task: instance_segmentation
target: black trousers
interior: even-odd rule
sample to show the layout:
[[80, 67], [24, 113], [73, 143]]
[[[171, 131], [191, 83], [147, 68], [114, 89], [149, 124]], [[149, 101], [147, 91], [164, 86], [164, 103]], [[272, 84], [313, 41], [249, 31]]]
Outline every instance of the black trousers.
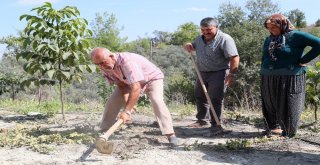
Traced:
[[[226, 74], [229, 70], [219, 70], [221, 71], [204, 72], [200, 72], [209, 96], [214, 108], [216, 114], [220, 121], [221, 123], [222, 115], [222, 109], [223, 105], [224, 91], [225, 87], [224, 82]], [[195, 93], [197, 112], [196, 118], [199, 120], [204, 120], [211, 119], [211, 123], [212, 125], [216, 125], [215, 121], [206, 97], [201, 84], [198, 78], [197, 77], [195, 88]]]
[[261, 88], [262, 106], [262, 110], [264, 118], [265, 118], [266, 130], [269, 130], [279, 126], [282, 128], [283, 132], [282, 135], [292, 137], [296, 134], [298, 128], [300, 116], [304, 108], [305, 97], [306, 79], [306, 74], [300, 75], [261, 75]]

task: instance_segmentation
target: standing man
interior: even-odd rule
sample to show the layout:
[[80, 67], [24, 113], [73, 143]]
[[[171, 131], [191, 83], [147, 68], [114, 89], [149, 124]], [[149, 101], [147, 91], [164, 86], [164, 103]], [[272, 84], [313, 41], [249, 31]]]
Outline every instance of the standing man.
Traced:
[[102, 122], [100, 127], [103, 131], [109, 129], [114, 124], [121, 107], [124, 110], [120, 113], [119, 118], [123, 119], [124, 123], [131, 120], [131, 111], [138, 100], [141, 93], [146, 92], [151, 101], [152, 107], [161, 130], [162, 134], [166, 136], [171, 144], [177, 145], [178, 140], [173, 129], [172, 120], [171, 115], [164, 101], [163, 92], [163, 81], [164, 75], [160, 69], [141, 55], [126, 52], [120, 53], [114, 53], [105, 48], [96, 47], [91, 52], [91, 59], [94, 64], [98, 65], [101, 70], [103, 75], [110, 84], [115, 84], [116, 86], [115, 90], [107, 101], [102, 119]]
[[[222, 108], [225, 89], [225, 86], [231, 86], [234, 78], [234, 77], [239, 65], [239, 57], [237, 49], [234, 41], [232, 37], [218, 29], [218, 22], [214, 18], [208, 17], [201, 20], [200, 25], [202, 35], [197, 36], [193, 42], [185, 44], [184, 47], [188, 52], [196, 51], [197, 58], [196, 62], [205, 85], [212, 102], [215, 111], [220, 121], [221, 121]], [[197, 111], [197, 116], [196, 114], [197, 121], [189, 126], [196, 127], [200, 127], [208, 124], [205, 119], [209, 110], [209, 106], [199, 79], [197, 77], [195, 88], [195, 92]], [[217, 124], [214, 120], [212, 112], [210, 110], [211, 121], [211, 125], [212, 131], [219, 131]]]

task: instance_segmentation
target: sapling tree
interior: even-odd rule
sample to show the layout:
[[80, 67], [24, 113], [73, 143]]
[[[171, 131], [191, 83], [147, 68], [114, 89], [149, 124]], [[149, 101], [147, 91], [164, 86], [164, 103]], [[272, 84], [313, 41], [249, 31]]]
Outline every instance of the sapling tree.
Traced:
[[16, 95], [15, 94], [19, 92], [21, 90], [20, 85], [20, 80], [19, 82], [20, 76], [12, 73], [7, 73], [5, 74], [0, 74], [0, 95], [1, 95], [5, 93], [11, 93], [11, 96], [12, 100], [15, 100]]
[[35, 76], [34, 78], [28, 79], [26, 84], [31, 84], [27, 82], [32, 81], [39, 85], [46, 84], [51, 84], [56, 81], [59, 86], [59, 89], [61, 105], [61, 112], [65, 121], [64, 109], [63, 94], [62, 88], [64, 83], [69, 84], [74, 80], [82, 82], [84, 71], [92, 72], [96, 70], [95, 66], [90, 64], [88, 59], [88, 55], [90, 48], [90, 41], [88, 38], [92, 36], [92, 32], [87, 28], [88, 22], [84, 19], [79, 17], [81, 12], [75, 7], [67, 6], [60, 10], [54, 10], [50, 2], [45, 2], [42, 6], [34, 8], [30, 11], [35, 11], [37, 15], [30, 15], [26, 14], [20, 16], [20, 20], [26, 20], [27, 24], [24, 30], [24, 34], [22, 38], [24, 48], [29, 51], [22, 52], [21, 54], [17, 55], [17, 60], [21, 57], [27, 60], [27, 62], [24, 68], [28, 73]]
[[306, 102], [311, 105], [314, 109], [315, 119], [316, 122], [317, 120], [317, 110], [320, 104], [320, 62], [317, 62], [313, 68], [308, 68], [307, 74], [307, 78], [306, 95]]

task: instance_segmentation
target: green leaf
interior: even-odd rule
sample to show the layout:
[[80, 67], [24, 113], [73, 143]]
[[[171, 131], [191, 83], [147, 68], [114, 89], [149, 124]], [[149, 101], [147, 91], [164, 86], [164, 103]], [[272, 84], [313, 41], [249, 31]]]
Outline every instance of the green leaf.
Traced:
[[88, 40], [84, 39], [83, 41], [82, 39], [82, 44], [83, 44], [85, 48], [90, 47], [90, 42]]
[[62, 71], [62, 74], [68, 79], [70, 79], [70, 73], [68, 72]]
[[41, 70], [46, 70], [46, 66], [44, 65], [42, 65], [40, 66]]
[[34, 55], [34, 53], [29, 53], [24, 55], [27, 55], [24, 57], [28, 62]]
[[31, 15], [27, 15], [29, 16], [26, 16], [26, 21], [27, 21], [33, 17]]
[[37, 46], [35, 50], [37, 51], [41, 51], [41, 49], [45, 46], [47, 45], [45, 44], [41, 44]]
[[32, 37], [37, 37], [38, 33], [36, 30], [32, 35], [34, 36]]
[[45, 7], [52, 8], [52, 4], [49, 2], [45, 2], [45, 4], [41, 7]]
[[65, 60], [73, 53], [67, 52], [65, 52], [62, 57], [63, 57], [63, 60]]
[[86, 25], [88, 25], [88, 21], [85, 19], [83, 19]]
[[35, 80], [34, 82], [33, 80], [34, 85], [39, 86], [40, 86], [40, 84], [39, 80]]
[[46, 65], [46, 69], [48, 70], [51, 69], [52, 65], [49, 63], [44, 64]]
[[75, 53], [74, 54], [75, 59], [79, 60], [79, 56], [77, 52]]
[[19, 19], [20, 21], [30, 15], [25, 14], [23, 15], [21, 15]]
[[29, 36], [31, 33], [32, 31], [33, 33], [34, 29], [33, 27], [29, 27], [31, 28], [27, 30], [29, 31], [25, 32], [27, 33], [25, 34]]
[[33, 49], [36, 50], [38, 44], [37, 41], [33, 41], [32, 46]]
[[81, 72], [84, 73], [85, 67], [85, 65], [79, 65], [78, 67]]
[[49, 44], [48, 46], [49, 48], [57, 53], [59, 53], [59, 49], [57, 45], [56, 44], [52, 45], [54, 44]]
[[86, 70], [90, 73], [91, 73], [95, 72], [96, 68], [96, 66], [91, 64], [92, 65], [87, 65]]
[[80, 41], [78, 44], [80, 50], [84, 49], [83, 48], [83, 45]]
[[29, 52], [20, 52], [22, 53], [18, 53], [16, 56], [16, 60], [18, 61], [20, 57], [24, 58], [25, 56], [29, 54]]
[[47, 76], [48, 75], [50, 79], [52, 79], [54, 74], [56, 71], [54, 70], [50, 70], [47, 72]]
[[37, 29], [38, 29], [42, 26], [41, 23], [36, 23], [38, 24], [34, 27]]
[[41, 22], [42, 27], [46, 27], [47, 29], [48, 25], [45, 21], [44, 21]]
[[24, 39], [23, 46], [25, 48], [27, 48], [28, 45], [30, 45], [31, 41], [28, 37], [27, 39]]
[[91, 37], [93, 34], [93, 32], [92, 31], [88, 29], [87, 31], [90, 35]]

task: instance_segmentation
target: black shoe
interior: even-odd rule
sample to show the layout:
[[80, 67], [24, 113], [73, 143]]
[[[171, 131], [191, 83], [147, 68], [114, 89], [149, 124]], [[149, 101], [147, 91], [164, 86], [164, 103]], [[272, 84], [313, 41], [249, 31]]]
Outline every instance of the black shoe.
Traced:
[[208, 123], [206, 121], [202, 120], [197, 120], [196, 122], [189, 125], [187, 126], [190, 127], [198, 128], [203, 127], [208, 125]]
[[223, 128], [221, 126], [213, 125], [210, 127], [210, 131], [214, 134], [212, 135], [216, 135], [224, 132]]

